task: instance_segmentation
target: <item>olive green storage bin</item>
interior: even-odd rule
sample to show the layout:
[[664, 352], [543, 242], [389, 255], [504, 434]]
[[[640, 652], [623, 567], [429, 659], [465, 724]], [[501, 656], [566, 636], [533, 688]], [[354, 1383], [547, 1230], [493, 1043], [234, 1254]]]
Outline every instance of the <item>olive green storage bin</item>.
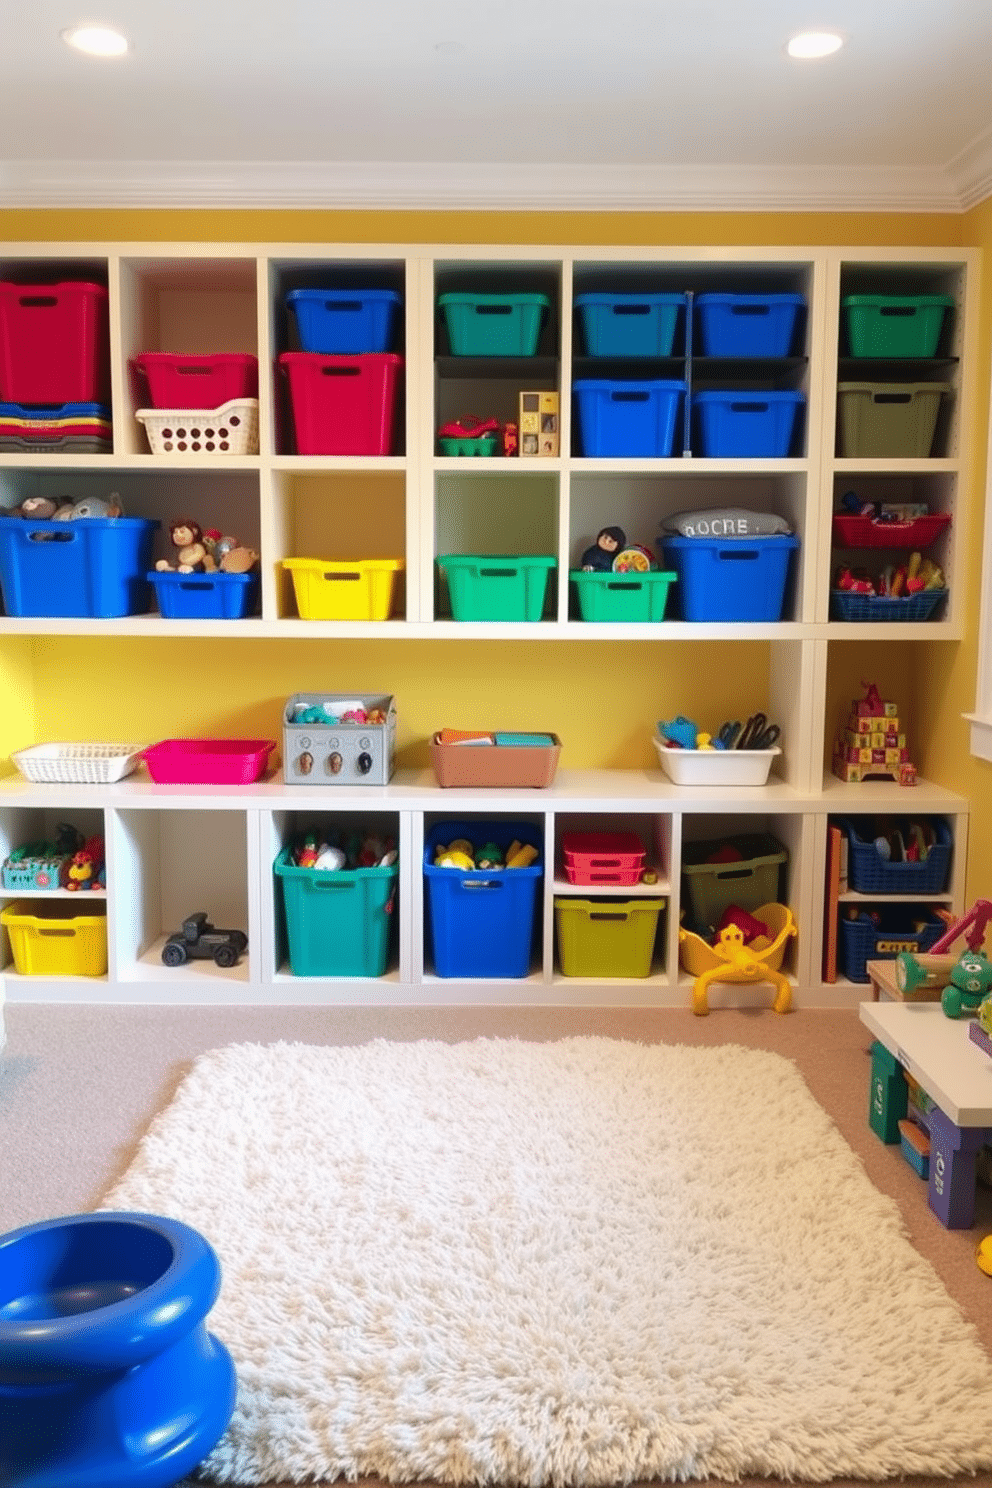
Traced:
[[[713, 840], [683, 842], [682, 854], [683, 899], [693, 924], [702, 927], [715, 927], [726, 910], [733, 905], [752, 913], [764, 904], [780, 901], [780, 872], [788, 857], [787, 849], [771, 834], [755, 833], [729, 836]], [[736, 850], [741, 856], [734, 860], [707, 861], [726, 846]]]
[[926, 458], [931, 456], [942, 399], [953, 391], [949, 383], [864, 383], [845, 382], [838, 384], [838, 454], [842, 457], [871, 458]]
[[609, 898], [583, 899], [558, 895], [554, 900], [559, 962], [562, 975], [570, 977], [623, 978], [643, 978], [649, 976], [659, 920], [667, 902], [661, 899], [617, 899]]

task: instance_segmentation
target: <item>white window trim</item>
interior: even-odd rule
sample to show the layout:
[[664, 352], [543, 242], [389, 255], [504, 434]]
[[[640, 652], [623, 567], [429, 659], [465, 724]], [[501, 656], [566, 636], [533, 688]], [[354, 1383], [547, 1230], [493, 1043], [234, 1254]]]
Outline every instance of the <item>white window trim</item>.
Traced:
[[992, 762], [992, 397], [990, 397], [988, 445], [986, 455], [986, 492], [984, 522], [981, 593], [979, 619], [979, 648], [977, 668], [975, 711], [962, 715], [971, 723], [970, 740], [970, 751], [973, 756]]

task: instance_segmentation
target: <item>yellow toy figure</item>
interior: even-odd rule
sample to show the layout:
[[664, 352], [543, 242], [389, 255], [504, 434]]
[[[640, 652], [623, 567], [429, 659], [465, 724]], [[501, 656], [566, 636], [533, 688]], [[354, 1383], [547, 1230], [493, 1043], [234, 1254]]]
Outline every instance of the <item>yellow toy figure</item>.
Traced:
[[711, 982], [743, 983], [772, 982], [777, 990], [773, 1005], [775, 1012], [784, 1013], [791, 1009], [791, 987], [785, 973], [768, 966], [766, 958], [771, 947], [757, 953], [745, 946], [743, 932], [738, 924], [730, 923], [720, 931], [717, 943], [712, 948], [713, 954], [719, 959], [719, 963], [698, 975], [693, 985], [693, 1010], [696, 1015], [708, 1015], [708, 989]]

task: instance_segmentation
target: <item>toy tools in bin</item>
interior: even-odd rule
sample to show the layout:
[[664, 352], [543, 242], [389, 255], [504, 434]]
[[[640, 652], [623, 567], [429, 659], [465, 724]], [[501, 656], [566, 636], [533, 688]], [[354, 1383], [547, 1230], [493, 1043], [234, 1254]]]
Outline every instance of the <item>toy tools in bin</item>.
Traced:
[[431, 761], [440, 787], [459, 787], [546, 788], [552, 784], [557, 770], [562, 746], [560, 738], [555, 733], [529, 732], [480, 731], [443, 729], [433, 735], [430, 743]]
[[675, 784], [702, 786], [764, 785], [768, 779], [773, 761], [781, 754], [779, 725], [769, 722], [765, 713], [758, 711], [742, 723], [734, 719], [723, 723], [715, 735], [699, 730], [694, 722], [680, 715], [669, 721], [659, 721], [653, 741], [663, 771]]
[[287, 785], [386, 785], [392, 777], [395, 760], [396, 712], [394, 697], [385, 693], [296, 693], [288, 699], [283, 711], [284, 755], [284, 778]]

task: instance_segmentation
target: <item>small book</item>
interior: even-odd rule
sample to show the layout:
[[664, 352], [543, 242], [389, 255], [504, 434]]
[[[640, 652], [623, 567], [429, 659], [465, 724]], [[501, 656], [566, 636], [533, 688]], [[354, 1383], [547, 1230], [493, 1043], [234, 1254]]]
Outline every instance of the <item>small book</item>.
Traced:
[[435, 736], [435, 740], [438, 744], [447, 745], [492, 746], [496, 741], [492, 734], [486, 732], [449, 729], [442, 729]]
[[547, 747], [554, 744], [554, 736], [546, 733], [504, 732], [496, 732], [494, 737], [497, 746], [522, 747]]

